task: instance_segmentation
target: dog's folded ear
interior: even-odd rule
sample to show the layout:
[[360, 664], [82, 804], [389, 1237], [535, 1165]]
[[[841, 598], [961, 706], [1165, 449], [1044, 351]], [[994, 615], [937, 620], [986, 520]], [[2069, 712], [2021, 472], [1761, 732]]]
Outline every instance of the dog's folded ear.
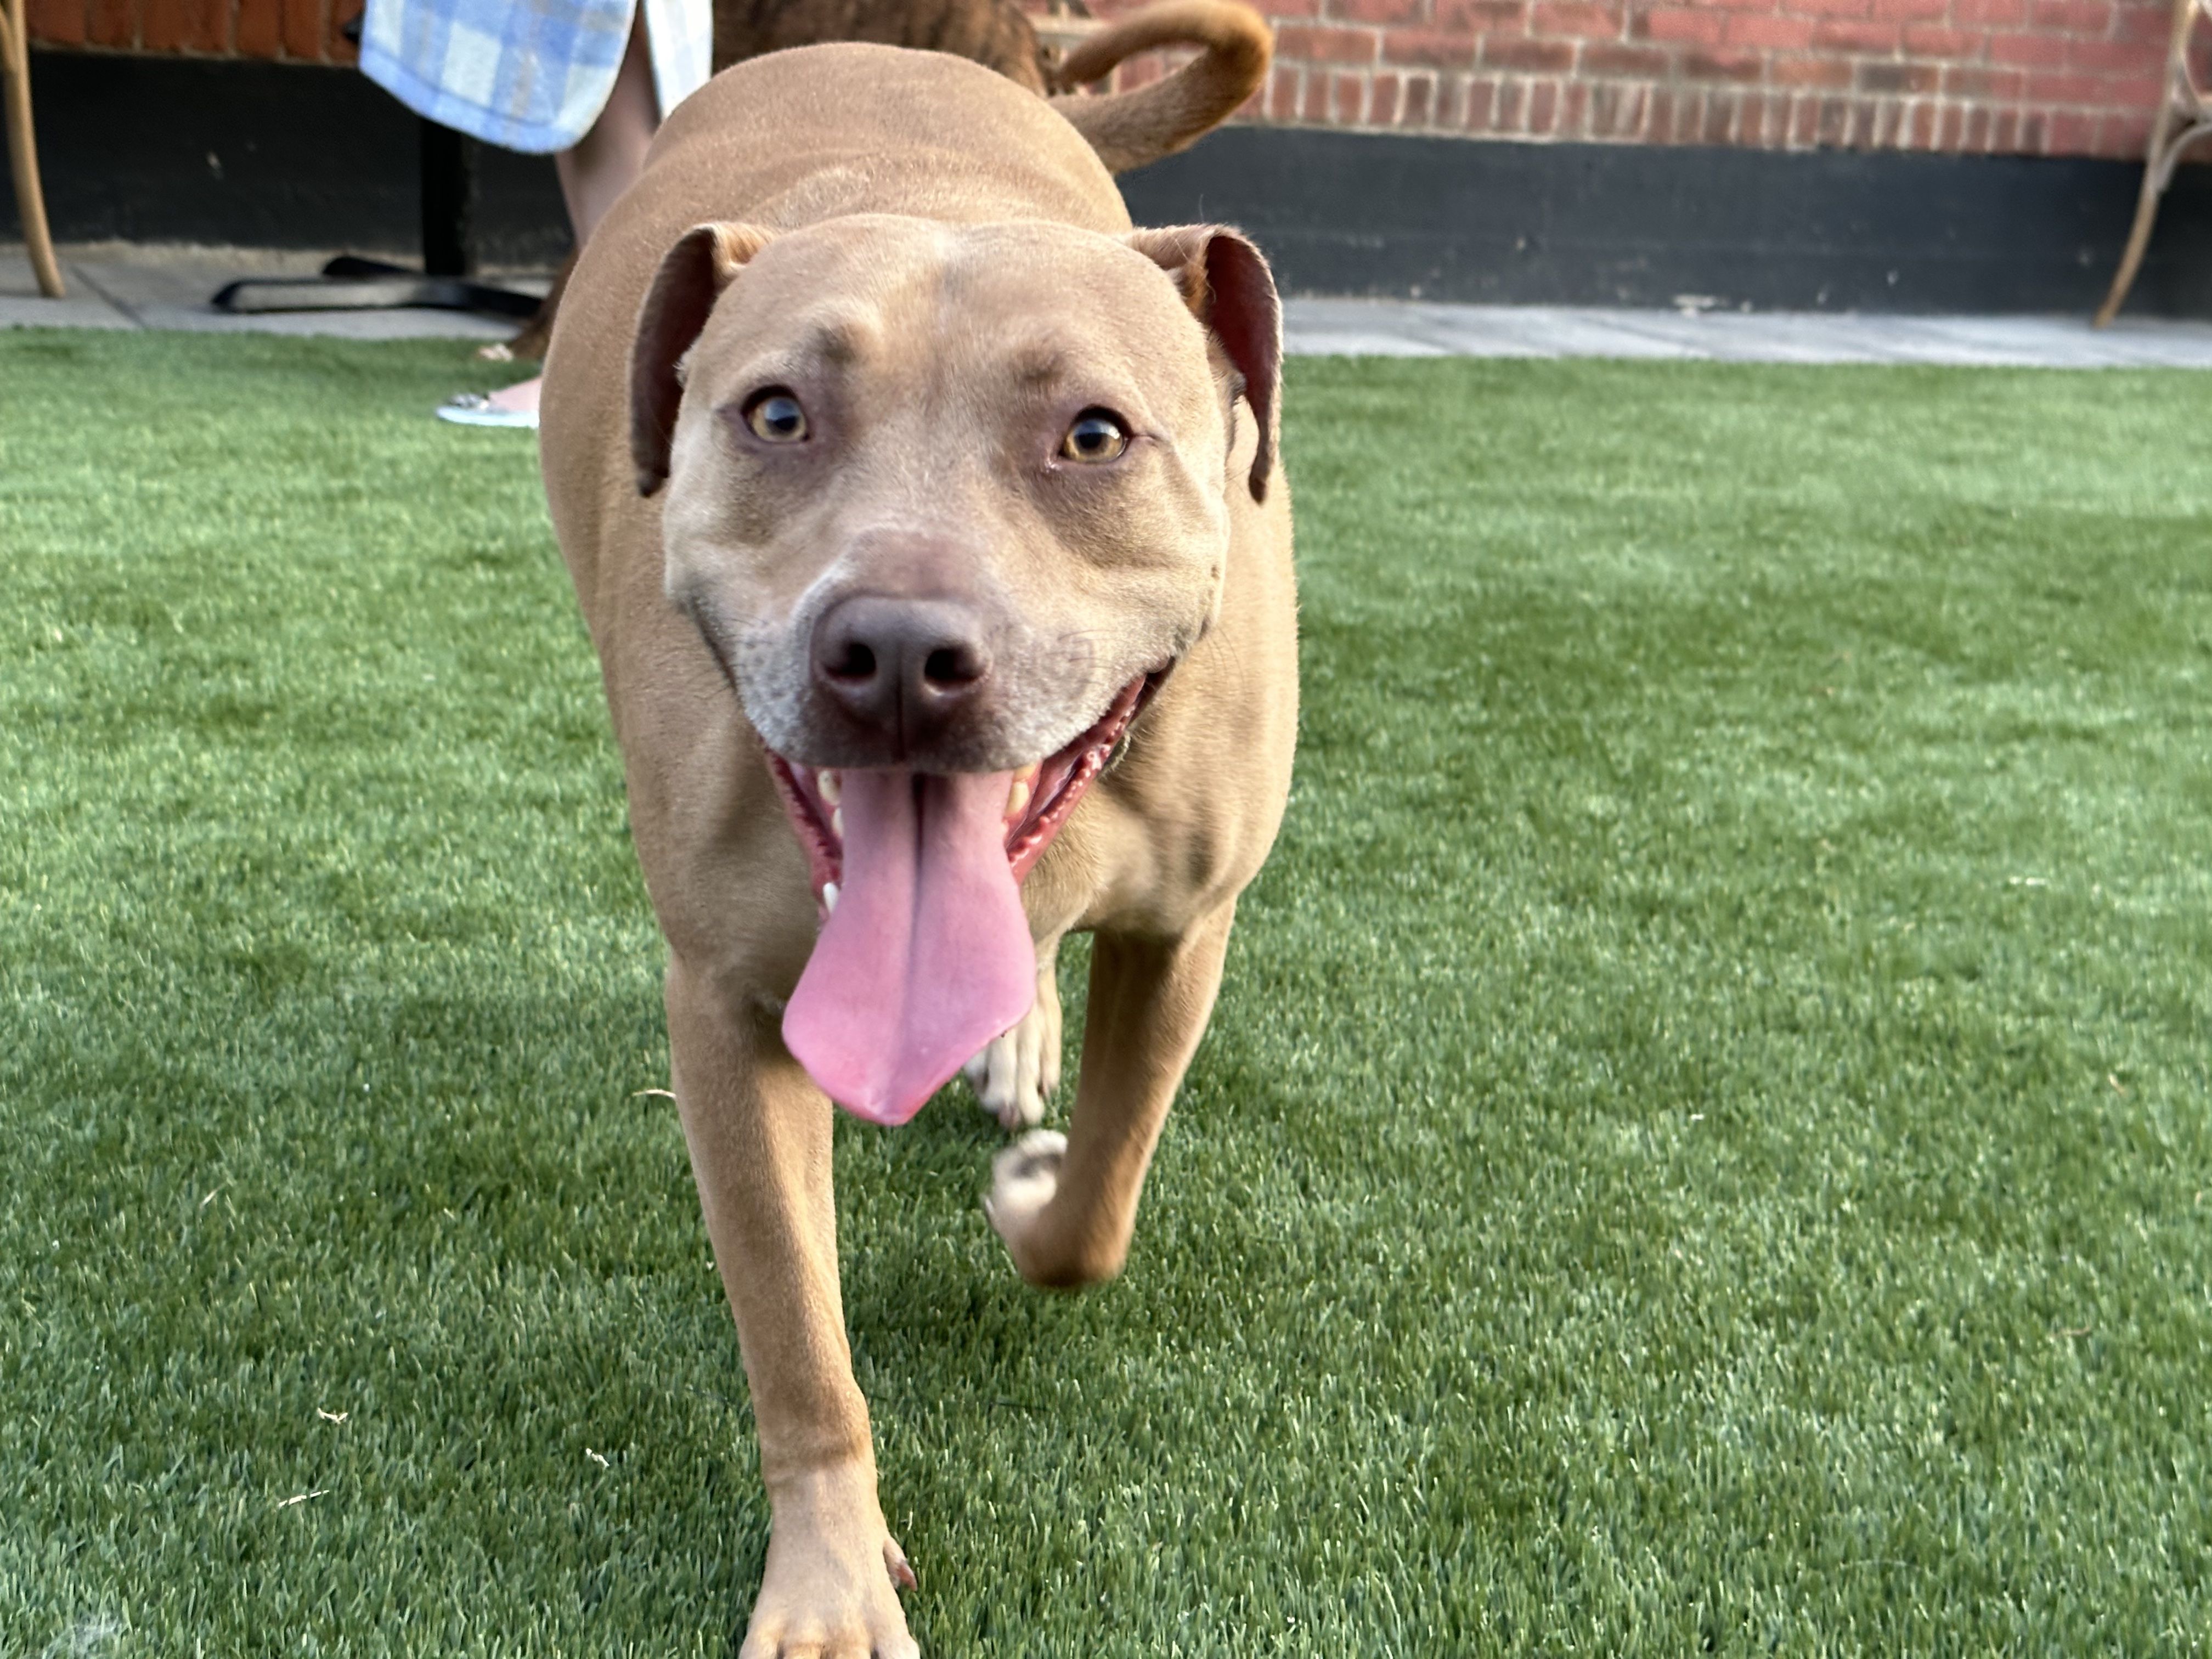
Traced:
[[1155, 261], [1174, 278], [1192, 313], [1214, 337], [1243, 381], [1242, 391], [1251, 404], [1259, 428], [1258, 443], [1248, 481], [1254, 501], [1264, 501], [1279, 439], [1279, 384], [1282, 352], [1281, 308], [1272, 273], [1256, 247], [1239, 232], [1218, 225], [1136, 229], [1123, 238], [1128, 246]]
[[688, 230], [665, 255], [640, 310], [629, 360], [630, 445], [641, 495], [651, 496], [668, 477], [673, 432], [683, 390], [683, 360], [703, 328], [718, 298], [740, 270], [772, 238], [774, 233], [751, 224], [705, 223]]

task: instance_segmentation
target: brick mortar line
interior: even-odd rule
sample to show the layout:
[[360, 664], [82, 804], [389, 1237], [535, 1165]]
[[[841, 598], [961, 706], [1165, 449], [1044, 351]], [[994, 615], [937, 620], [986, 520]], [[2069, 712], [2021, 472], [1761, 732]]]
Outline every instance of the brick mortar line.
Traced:
[[[1736, 147], [1797, 150], [1826, 147], [1982, 153], [2140, 155], [2149, 121], [2148, 112], [2060, 102], [1826, 89], [1692, 86], [1650, 81], [1591, 82], [1391, 69], [1356, 72], [1325, 66], [1285, 64], [1261, 112], [1247, 117], [1261, 125], [1320, 125], [1369, 132], [1450, 132], [1546, 142], [1717, 143]], [[2087, 143], [2061, 149], [2060, 118], [2087, 125]], [[1390, 114], [1377, 119], [1378, 100], [1386, 98]], [[1540, 105], [1553, 114], [1531, 120]]]

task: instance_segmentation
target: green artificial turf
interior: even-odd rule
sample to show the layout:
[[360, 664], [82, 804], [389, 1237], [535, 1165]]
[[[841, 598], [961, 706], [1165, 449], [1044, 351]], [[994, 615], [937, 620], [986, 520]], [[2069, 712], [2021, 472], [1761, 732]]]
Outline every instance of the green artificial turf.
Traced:
[[[2202, 456], [2210, 380], [2187, 374], [1528, 363], [1294, 363], [1286, 422], [1304, 588], [1305, 730], [1296, 793], [1276, 856], [1244, 903], [1223, 1000], [1162, 1147], [1126, 1278], [1073, 1299], [1022, 1287], [976, 1207], [998, 1132], [957, 1095], [902, 1132], [840, 1127], [848, 1322], [877, 1426], [886, 1511], [921, 1575], [909, 1613], [928, 1654], [1143, 1656], [2203, 1651], [2212, 1620], [2212, 488]], [[593, 664], [543, 516], [529, 440], [428, 419], [470, 369], [459, 346], [15, 332], [0, 348], [0, 1652], [726, 1656], [761, 1569], [766, 1528], [742, 1375], [665, 1085], [658, 943], [635, 871]]]

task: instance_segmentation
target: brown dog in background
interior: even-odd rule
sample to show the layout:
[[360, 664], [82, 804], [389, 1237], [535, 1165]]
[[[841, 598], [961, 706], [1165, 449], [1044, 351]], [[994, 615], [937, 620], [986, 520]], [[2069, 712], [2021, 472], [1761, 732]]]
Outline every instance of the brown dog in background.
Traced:
[[866, 42], [951, 53], [984, 65], [1041, 96], [1054, 90], [1053, 67], [1029, 17], [1011, 0], [713, 0], [713, 65], [716, 72], [737, 62], [799, 46], [841, 41]]
[[[840, 1287], [830, 1097], [878, 1122], [902, 1122], [975, 1053], [996, 1049], [1027, 1081], [1059, 1051], [1054, 952], [1068, 932], [1094, 934], [1083, 1064], [1066, 1136], [1037, 1128], [998, 1155], [986, 1212], [1020, 1273], [1035, 1284], [1073, 1287], [1121, 1270], [1153, 1146], [1212, 1012], [1238, 896], [1267, 857], [1287, 799], [1297, 724], [1297, 627], [1287, 487], [1277, 459], [1281, 315], [1271, 274], [1252, 244], [1222, 226], [1133, 229], [1103, 161], [1187, 143], [1201, 98], [1169, 81], [1112, 97], [1048, 101], [948, 54], [839, 44], [773, 53], [732, 69], [678, 108], [580, 258], [547, 363], [540, 453], [551, 516], [601, 663], [641, 868], [665, 939], [671, 1082], [749, 1380], [773, 1525], [742, 1659], [912, 1659], [898, 1589], [915, 1581], [880, 1507], [868, 1409], [854, 1377]], [[1239, 13], [1222, 0], [1176, 0], [1181, 12]]]
[[[1042, 97], [1073, 93], [1109, 77], [1121, 63], [1150, 51], [1195, 46], [1204, 55], [1175, 77], [1172, 98], [1128, 112], [1121, 137], [1102, 133], [1093, 139], [1110, 171], [1119, 173], [1183, 149], [1232, 114], [1263, 84], [1272, 46], [1264, 23], [1243, 7], [1172, 0], [1145, 7], [1094, 33], [1059, 61], [1042, 44], [1030, 18], [1011, 0], [714, 0], [713, 65], [715, 70], [776, 51], [837, 41], [866, 42], [950, 53], [977, 62]], [[512, 340], [478, 355], [503, 358], [542, 359], [578, 254], [570, 252], [538, 310]]]

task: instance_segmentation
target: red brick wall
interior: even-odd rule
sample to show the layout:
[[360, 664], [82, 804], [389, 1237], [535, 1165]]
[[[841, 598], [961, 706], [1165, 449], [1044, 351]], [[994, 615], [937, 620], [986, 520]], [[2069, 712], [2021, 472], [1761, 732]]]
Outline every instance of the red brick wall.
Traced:
[[27, 18], [32, 42], [53, 46], [83, 46], [143, 52], [344, 64], [355, 62], [356, 50], [337, 32], [343, 24], [361, 11], [362, 0], [28, 0]]
[[[1519, 139], [2141, 156], [2160, 90], [2171, 15], [2170, 0], [1252, 0], [1278, 24], [1273, 83], [1246, 114], [1269, 123]], [[1114, 15], [1137, 0], [1093, 1], [1093, 9]]]
[[[1247, 114], [1264, 122], [1514, 139], [2140, 155], [2159, 89], [2169, 13], [2168, 0], [1256, 0], [1278, 23], [1278, 61], [1270, 86]], [[354, 55], [337, 31], [362, 0], [29, 0], [33, 40], [47, 44], [345, 63]], [[1103, 15], [1126, 9], [1133, 0], [1093, 3]]]
[[1264, 115], [1275, 121], [1514, 138], [2140, 156], [2160, 91], [2170, 17], [2168, 0], [1259, 0], [1278, 21], [1278, 57]]

